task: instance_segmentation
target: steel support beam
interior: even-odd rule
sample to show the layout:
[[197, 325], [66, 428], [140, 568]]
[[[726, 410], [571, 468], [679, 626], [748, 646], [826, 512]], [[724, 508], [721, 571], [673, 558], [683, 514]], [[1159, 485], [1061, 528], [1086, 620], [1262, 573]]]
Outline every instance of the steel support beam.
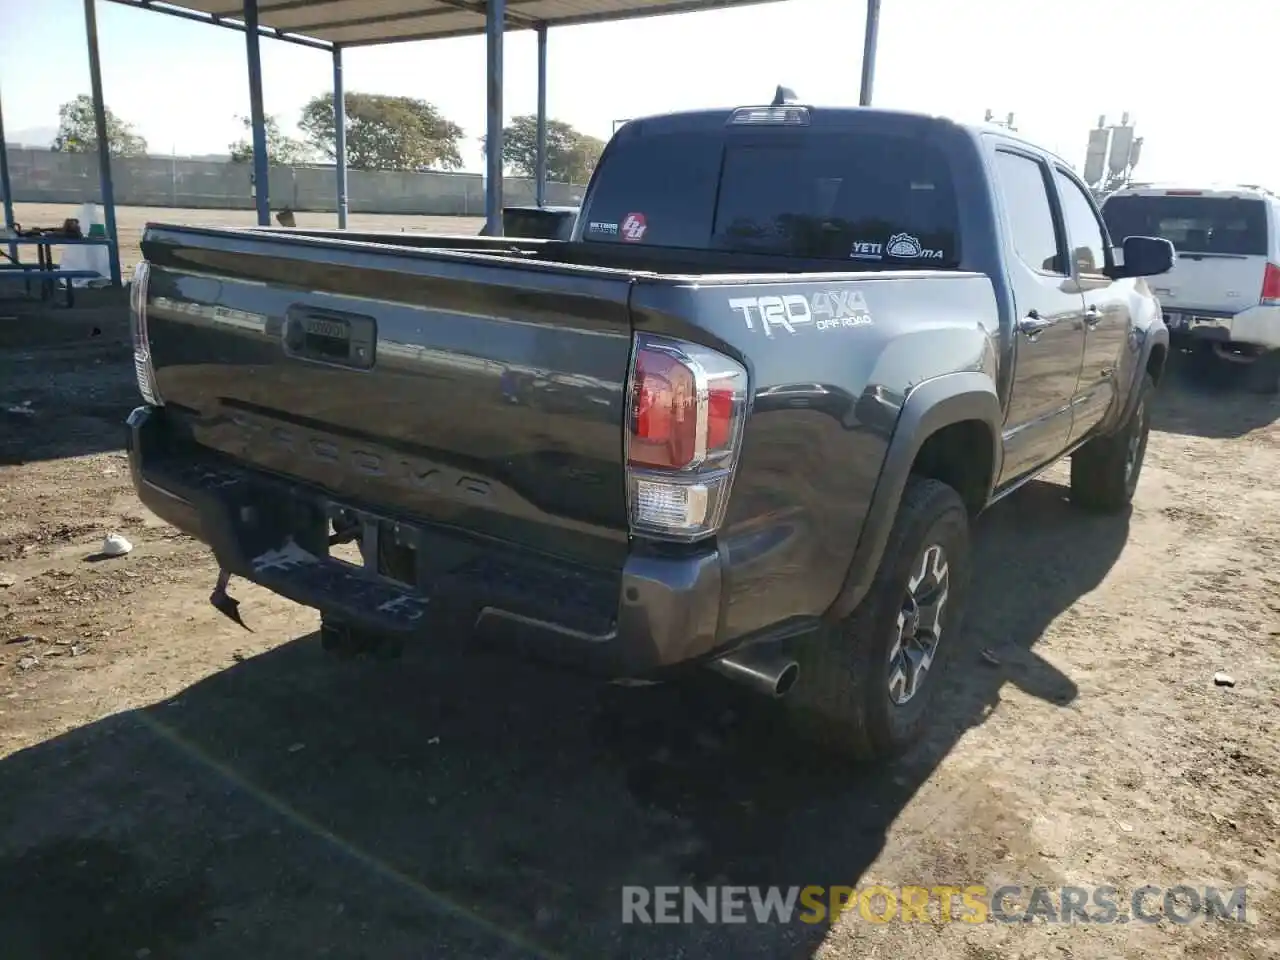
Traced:
[[506, 7], [505, 0], [488, 0], [486, 7], [487, 120], [486, 127], [486, 234], [490, 236], [502, 236], [503, 177], [503, 47]]
[[100, 176], [100, 187], [106, 233], [109, 241], [108, 251], [111, 285], [120, 287], [122, 282], [110, 154], [110, 146], [102, 82], [97, 29], [95, 0], [84, 0], [84, 11], [89, 60], [89, 68]]
[[537, 46], [537, 114], [535, 196], [537, 206], [544, 207], [546, 200], [547, 162], [547, 43], [548, 29], [546, 23], [541, 23], [536, 26]]
[[878, 31], [880, 15], [880, 0], [867, 0], [861, 77], [860, 106], [871, 106], [878, 40]]
[[[15, 222], [13, 206], [11, 183], [4, 129], [2, 97], [0, 97], [0, 192], [3, 205], [3, 226], [6, 233], [13, 228]], [[9, 257], [16, 262], [17, 256], [17, 249], [15, 244], [9, 244]]]
[[333, 93], [335, 132], [335, 160], [337, 203], [337, 223], [339, 229], [346, 229], [348, 224], [348, 200], [347, 177], [345, 97], [343, 74], [342, 48], [336, 45], [333, 50]]
[[258, 6], [258, 0], [244, 0], [243, 11], [245, 23], [253, 153], [253, 176], [258, 225], [270, 226], [269, 167], [265, 130], [265, 114], [263, 105]]
[[[154, 0], [112, 0], [112, 2], [151, 12], [188, 20], [197, 23], [244, 32], [248, 29], [245, 24], [216, 15], [169, 6], [154, 6]], [[327, 42], [277, 29], [260, 27], [258, 32], [267, 37], [310, 48], [328, 51], [334, 46]]]

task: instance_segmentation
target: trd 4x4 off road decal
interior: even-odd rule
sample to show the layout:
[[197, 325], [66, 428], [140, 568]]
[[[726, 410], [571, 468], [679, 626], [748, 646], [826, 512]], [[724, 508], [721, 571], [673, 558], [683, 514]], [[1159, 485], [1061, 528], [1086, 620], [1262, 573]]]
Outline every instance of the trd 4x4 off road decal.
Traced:
[[776, 296], [730, 298], [727, 305], [742, 314], [748, 330], [755, 330], [758, 323], [766, 336], [773, 337], [773, 327], [780, 327], [793, 335], [797, 333], [797, 327], [812, 324], [819, 330], [864, 326], [873, 323], [865, 298], [859, 290], [821, 290], [808, 296], [797, 294]]

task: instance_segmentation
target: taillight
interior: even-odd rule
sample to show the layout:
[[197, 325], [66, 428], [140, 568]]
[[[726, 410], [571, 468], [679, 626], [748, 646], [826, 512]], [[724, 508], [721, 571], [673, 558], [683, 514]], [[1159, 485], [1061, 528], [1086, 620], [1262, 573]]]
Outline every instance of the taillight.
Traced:
[[1267, 263], [1265, 268], [1260, 300], [1261, 305], [1270, 306], [1280, 306], [1280, 267], [1273, 263]]
[[627, 451], [628, 496], [632, 533], [679, 540], [694, 540], [714, 533], [722, 523], [739, 454], [747, 401], [747, 372], [741, 364], [717, 352], [695, 344], [646, 334], [636, 335], [628, 394]]
[[154, 366], [151, 358], [147, 319], [147, 307], [150, 266], [144, 259], [135, 266], [130, 283], [130, 322], [136, 379], [140, 393], [146, 403], [156, 406], [163, 405], [156, 383]]

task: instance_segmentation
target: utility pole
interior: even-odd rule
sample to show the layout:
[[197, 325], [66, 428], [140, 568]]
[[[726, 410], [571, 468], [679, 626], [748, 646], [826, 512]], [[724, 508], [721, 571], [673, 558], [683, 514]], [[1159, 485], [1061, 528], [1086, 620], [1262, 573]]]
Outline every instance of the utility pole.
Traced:
[[988, 108], [985, 113], [984, 122], [996, 126], [1005, 128], [1012, 132], [1018, 132], [1014, 122], [1014, 112], [1009, 112], [1005, 120], [1001, 120], [995, 119], [992, 109]]
[[1089, 134], [1083, 179], [1099, 198], [1122, 187], [1131, 181], [1133, 171], [1140, 158], [1143, 139], [1135, 136], [1135, 127], [1131, 125], [1129, 112], [1123, 112], [1120, 124], [1107, 125], [1105, 115], [1099, 116], [1098, 125]]
[[871, 105], [877, 52], [881, 0], [867, 0], [859, 104], [860, 106], [867, 107]]

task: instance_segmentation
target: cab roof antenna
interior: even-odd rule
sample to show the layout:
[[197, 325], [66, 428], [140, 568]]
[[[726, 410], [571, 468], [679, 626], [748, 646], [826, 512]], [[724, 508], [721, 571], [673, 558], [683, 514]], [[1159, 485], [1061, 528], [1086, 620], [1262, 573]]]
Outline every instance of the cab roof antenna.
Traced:
[[778, 85], [771, 106], [778, 106], [797, 103], [798, 99], [794, 91], [786, 87]]

